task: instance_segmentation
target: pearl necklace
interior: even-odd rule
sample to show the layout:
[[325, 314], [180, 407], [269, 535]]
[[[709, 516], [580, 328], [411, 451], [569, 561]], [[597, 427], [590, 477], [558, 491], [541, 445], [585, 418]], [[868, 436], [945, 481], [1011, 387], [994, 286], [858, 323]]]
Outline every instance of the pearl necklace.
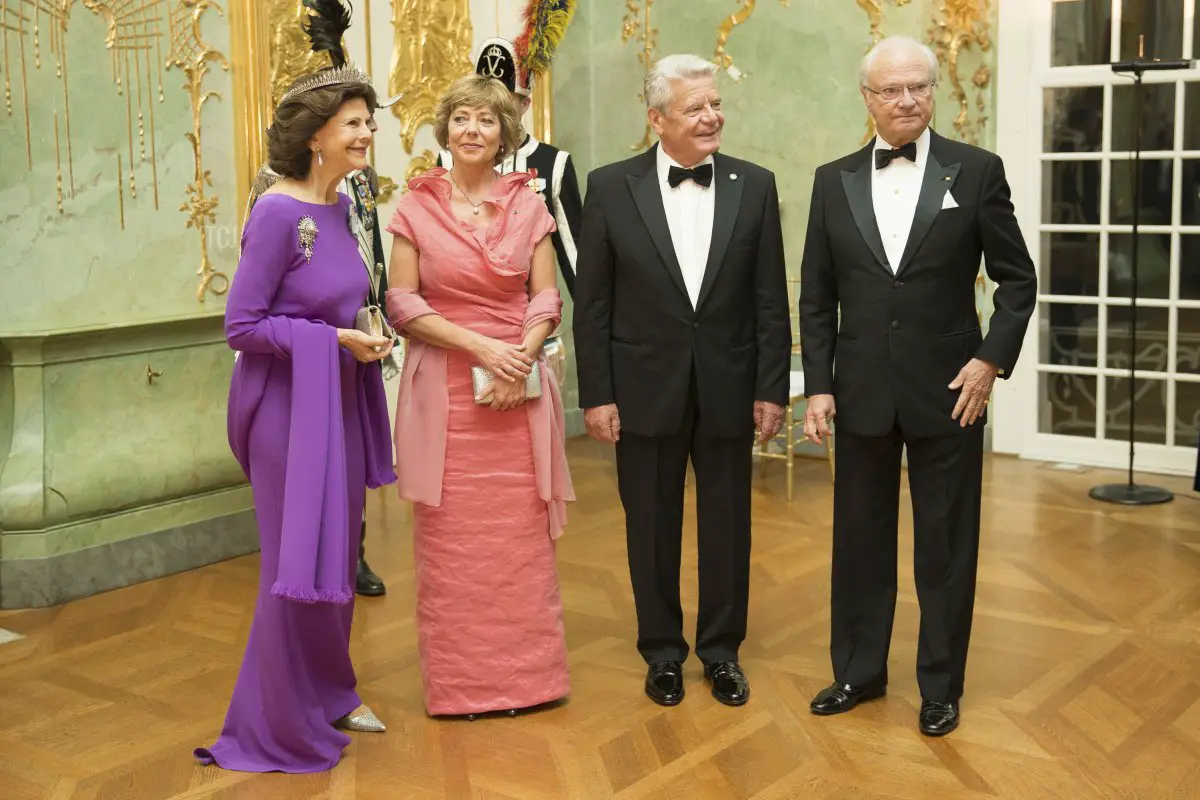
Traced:
[[474, 215], [479, 215], [481, 212], [481, 207], [485, 201], [481, 201], [478, 203], [473, 202], [457, 182], [455, 178], [452, 170], [447, 173], [449, 176], [452, 183], [471, 207]]

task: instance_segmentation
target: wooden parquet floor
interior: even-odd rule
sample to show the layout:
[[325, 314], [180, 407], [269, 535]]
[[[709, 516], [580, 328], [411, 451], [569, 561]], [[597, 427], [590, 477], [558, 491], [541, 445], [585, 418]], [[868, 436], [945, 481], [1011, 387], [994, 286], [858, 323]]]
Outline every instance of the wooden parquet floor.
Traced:
[[[431, 720], [423, 714], [413, 618], [414, 593], [408, 511], [389, 489], [370, 497], [369, 555], [390, 586], [386, 598], [359, 601], [353, 647], [363, 696], [391, 727], [384, 735], [357, 734], [338, 768], [324, 775], [245, 775], [194, 764], [190, 751], [218, 734], [250, 624], [258, 561], [254, 555], [51, 609], [0, 614], [0, 625], [26, 637], [0, 646], [0, 797], [4, 800], [238, 800], [668, 798], [957, 799], [1068, 800], [1200, 798], [1200, 505], [1191, 495], [1157, 508], [1125, 509], [1088, 501], [1087, 487], [1121, 476], [1097, 471], [1073, 473], [1002, 457], [987, 459], [978, 602], [961, 729], [943, 740], [927, 740], [916, 731], [915, 651], [917, 610], [910, 565], [902, 558], [889, 696], [837, 718], [812, 717], [807, 702], [831, 678], [827, 654], [831, 499], [827, 468], [820, 460], [798, 464], [796, 500], [785, 502], [781, 464], [755, 477], [755, 535], [750, 636], [741, 656], [754, 688], [750, 704], [728, 709], [708, 696], [698, 662], [687, 663], [689, 696], [679, 708], [661, 709], [642, 695], [643, 665], [633, 647], [634, 618], [611, 452], [583, 440], [570, 444], [579, 497], [559, 553], [574, 692], [568, 704], [522, 716], [464, 721]], [[695, 619], [695, 550], [689, 545], [684, 556], [685, 607]], [[911, 553], [911, 522], [903, 522], [901, 553]], [[1184, 494], [1190, 488], [1183, 479], [1155, 479]]]

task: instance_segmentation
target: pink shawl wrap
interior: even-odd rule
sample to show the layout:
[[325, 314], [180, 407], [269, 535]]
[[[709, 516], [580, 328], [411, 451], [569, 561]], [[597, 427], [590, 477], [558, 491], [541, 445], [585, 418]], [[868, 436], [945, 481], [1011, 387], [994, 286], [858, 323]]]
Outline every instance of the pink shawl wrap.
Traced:
[[[398, 395], [395, 434], [398, 487], [400, 497], [408, 501], [435, 506], [441, 505], [442, 478], [444, 469], [449, 409], [446, 350], [409, 338]], [[542, 397], [526, 404], [530, 428], [538, 494], [548, 507], [551, 538], [559, 539], [567, 522], [566, 504], [575, 500], [565, 452], [565, 422], [560, 390], [544, 358], [540, 356]], [[400, 331], [415, 318], [436, 313], [415, 290], [391, 288], [386, 295], [387, 312], [393, 326]], [[536, 325], [549, 320], [556, 327], [561, 319], [562, 300], [558, 289], [546, 289], [531, 298], [522, 325], [526, 332]]]

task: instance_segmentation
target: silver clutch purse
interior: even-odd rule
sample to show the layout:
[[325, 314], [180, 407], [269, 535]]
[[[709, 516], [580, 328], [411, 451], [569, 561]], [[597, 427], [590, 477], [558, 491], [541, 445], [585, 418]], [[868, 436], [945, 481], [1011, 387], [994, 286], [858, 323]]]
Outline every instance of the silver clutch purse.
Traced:
[[[481, 399], [485, 389], [493, 379], [493, 373], [481, 366], [472, 366], [471, 371], [473, 394], [476, 403], [482, 405], [489, 405], [490, 401]], [[535, 361], [532, 366], [532, 370], [525, 380], [525, 395], [527, 399], [536, 399], [542, 396], [540, 362]]]
[[390, 338], [394, 340], [396, 336], [379, 306], [369, 304], [359, 308], [356, 314], [354, 328], [370, 336]]

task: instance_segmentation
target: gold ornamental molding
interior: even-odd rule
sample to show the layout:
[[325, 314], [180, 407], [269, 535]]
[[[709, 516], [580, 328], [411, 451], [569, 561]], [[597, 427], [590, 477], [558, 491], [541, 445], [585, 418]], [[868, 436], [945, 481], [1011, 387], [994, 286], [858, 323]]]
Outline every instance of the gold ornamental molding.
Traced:
[[[0, 66], [3, 72], [6, 117], [12, 119], [20, 109], [26, 169], [33, 171], [33, 124], [48, 130], [54, 124], [56, 177], [59, 213], [66, 213], [63, 201], [76, 198], [74, 147], [68, 32], [75, 0], [0, 0]], [[155, 106], [165, 101], [163, 90], [164, 47], [170, 7], [176, 6], [180, 0], [141, 0], [137, 3], [94, 0], [82, 0], [82, 8], [101, 19], [104, 25], [103, 47], [108, 50], [111, 79], [125, 112], [126, 142], [124, 148], [128, 166], [130, 198], [138, 198], [137, 165], [148, 164], [155, 209], [159, 207], [155, 113]], [[60, 89], [46, 95], [36, 107], [31, 108], [29, 82], [33, 74], [52, 67]], [[124, 165], [118, 187], [118, 216], [125, 200]], [[110, 151], [114, 157], [122, 156], [119, 149]]]
[[882, 31], [882, 26], [885, 14], [885, 6], [903, 7], [912, 0], [856, 0], [857, 5], [863, 9], [867, 14], [870, 26], [870, 43], [866, 49], [868, 50], [886, 36]]
[[387, 203], [391, 198], [398, 187], [395, 181], [389, 177], [377, 174], [379, 191], [376, 200], [377, 205]]
[[547, 70], [544, 74], [540, 75], [534, 83], [532, 94], [531, 112], [533, 121], [533, 135], [537, 140], [551, 145], [553, 137], [553, 102], [551, 70]]
[[935, 10], [929, 34], [931, 44], [951, 83], [951, 97], [959, 107], [953, 123], [958, 138], [971, 144], [977, 144], [988, 119], [986, 115], [986, 92], [992, 79], [988, 64], [981, 64], [969, 80], [974, 87], [973, 104], [978, 115], [974, 120], [970, 115], [971, 98], [960, 73], [960, 59], [963, 52], [977, 47], [980, 53], [987, 53], [991, 47], [988, 18], [990, 10], [990, 0], [940, 0]]
[[206, 188], [213, 185], [210, 171], [204, 168], [202, 145], [202, 111], [209, 99], [221, 99], [218, 93], [203, 88], [210, 62], [227, 71], [230, 67], [227, 58], [201, 38], [201, 20], [206, 12], [212, 10], [223, 15], [223, 8], [213, 0], [181, 0], [171, 11], [171, 52], [167, 67], [181, 69], [186, 79], [183, 88], [189, 95], [192, 111], [192, 130], [184, 135], [192, 145], [194, 158], [194, 180], [186, 189], [188, 198], [178, 209], [187, 213], [187, 227], [197, 229], [200, 246], [200, 265], [197, 270], [200, 281], [197, 291], [197, 301], [203, 303], [208, 292], [221, 296], [230, 289], [228, 275], [213, 268], [208, 255], [208, 224], [215, 222], [215, 210], [219, 203], [218, 196], [207, 196]]
[[[990, 0], [938, 0], [928, 34], [931, 46], [951, 84], [950, 96], [958, 110], [953, 122], [956, 137], [971, 144], [977, 144], [988, 121], [986, 113], [986, 94], [991, 81], [990, 69], [986, 63], [980, 64], [969, 80], [974, 88], [973, 104], [978, 115], [972, 120], [970, 113], [972, 103], [971, 92], [964, 83], [961, 72], [963, 53], [977, 47], [981, 55], [991, 49], [989, 26]], [[993, 286], [981, 268], [975, 283], [978, 316], [982, 324], [986, 312], [990, 318], [988, 306]]]
[[417, 130], [423, 125], [432, 124], [437, 101], [453, 81], [474, 71], [470, 56], [473, 34], [468, 0], [392, 0], [392, 22], [394, 29], [394, 48], [389, 72], [388, 91], [390, 96], [404, 95], [391, 109], [400, 122], [402, 144], [406, 153], [412, 153]]
[[[274, 109], [286, 88], [302, 75], [331, 65], [328, 53], [313, 53], [302, 25], [307, 11], [300, 0], [233, 0], [230, 15], [233, 69], [237, 77], [234, 90], [235, 120], [235, 153], [239, 209], [244, 209], [254, 177], [266, 159], [266, 134]], [[372, 59], [369, 0], [360, 0], [357, 6], [362, 15], [366, 33], [366, 60], [363, 66], [370, 73]], [[381, 190], [389, 196], [396, 184], [390, 179], [380, 175]], [[370, 156], [374, 161], [374, 145]], [[382, 193], [379, 201], [387, 201]]]
[[[640, 45], [637, 57], [638, 62], [642, 65], [644, 73], [648, 71], [654, 60], [654, 55], [657, 48], [658, 29], [652, 25], [652, 8], [655, 0], [626, 0], [626, 12], [622, 22], [621, 40], [624, 44], [634, 40]], [[652, 143], [652, 130], [647, 118], [642, 139], [631, 146], [632, 150], [646, 150]], [[638, 92], [639, 103], [645, 104], [644, 92]]]
[[413, 157], [409, 163], [405, 173], [403, 191], [407, 191], [409, 182], [429, 170], [436, 166], [436, 156], [431, 150], [425, 150], [420, 154]]
[[238, 209], [245, 209], [253, 181], [266, 156], [265, 136], [273, 111], [270, 49], [272, 41], [268, 3], [257, 0], [231, 0], [229, 16], [231, 32], [231, 59], [233, 72], [234, 144]]
[[[732, 58], [726, 50], [726, 44], [734, 28], [748, 21], [755, 9], [757, 0], [741, 0], [742, 6], [735, 12], [728, 15], [719, 26], [715, 51], [715, 63], [726, 71], [735, 82], [740, 82], [746, 74], [736, 67]], [[789, 7], [790, 0], [779, 0], [780, 4], [785, 8]]]
[[230, 12], [232, 66], [236, 76], [234, 91], [235, 119], [235, 155], [237, 174], [238, 207], [244, 210], [254, 178], [266, 158], [266, 131], [278, 100], [291, 82], [303, 74], [330, 65], [329, 55], [313, 53], [301, 25], [306, 11], [300, 0], [234, 0]]
[[268, 53], [271, 91], [270, 106], [272, 111], [290, 84], [302, 75], [333, 65], [326, 52], [314, 53], [302, 25], [309, 13], [300, 0], [255, 0], [263, 5], [270, 38], [270, 47]]

